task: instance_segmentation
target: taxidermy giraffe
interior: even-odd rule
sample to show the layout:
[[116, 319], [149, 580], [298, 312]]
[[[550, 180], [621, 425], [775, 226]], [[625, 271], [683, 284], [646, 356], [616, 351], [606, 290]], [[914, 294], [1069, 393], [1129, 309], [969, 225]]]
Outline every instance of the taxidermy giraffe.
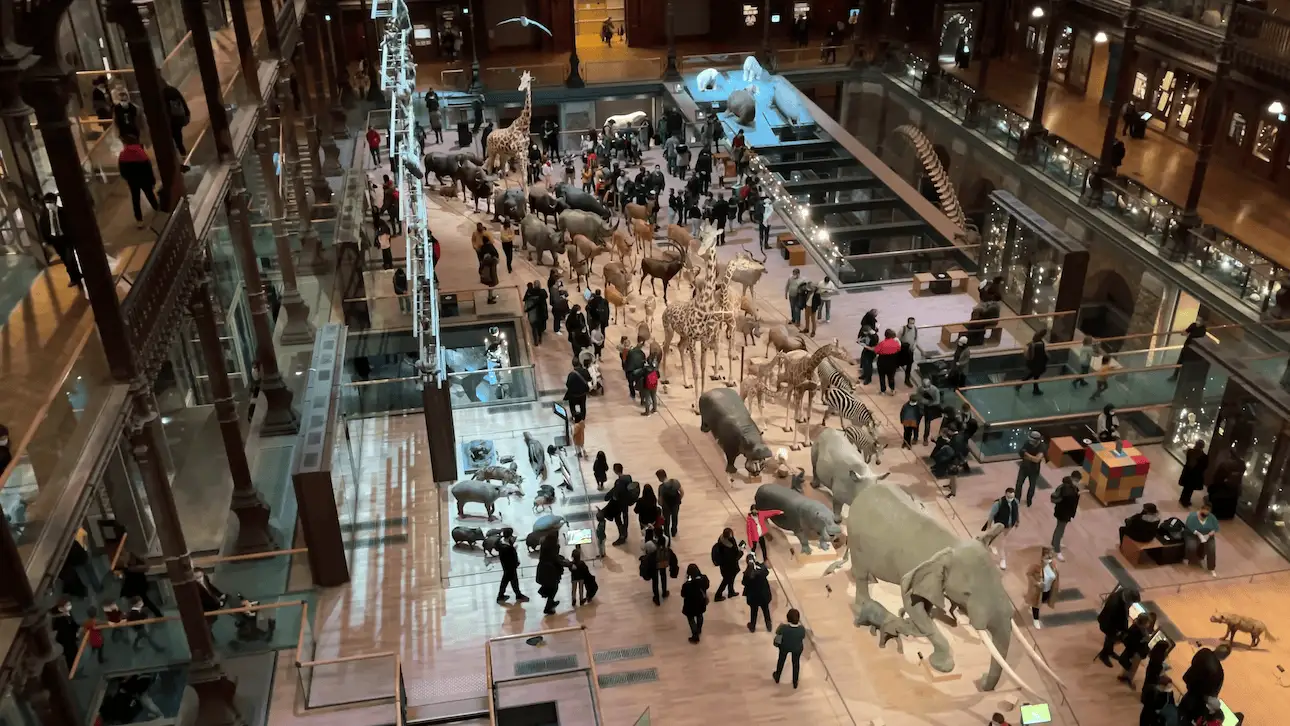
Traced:
[[517, 161], [519, 166], [521, 185], [526, 184], [528, 177], [528, 150], [530, 142], [531, 96], [532, 75], [525, 70], [520, 81], [519, 90], [525, 91], [525, 102], [520, 115], [513, 123], [504, 129], [497, 130], [488, 136], [485, 164], [485, 170], [501, 169], [501, 176], [505, 178], [510, 162]]

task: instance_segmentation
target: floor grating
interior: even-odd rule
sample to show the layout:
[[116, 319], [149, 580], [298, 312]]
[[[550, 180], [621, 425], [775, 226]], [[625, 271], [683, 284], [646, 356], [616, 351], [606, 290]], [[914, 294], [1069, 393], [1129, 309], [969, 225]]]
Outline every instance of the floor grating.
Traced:
[[1058, 603], [1078, 601], [1084, 598], [1082, 591], [1077, 588], [1061, 588], [1056, 596], [1056, 602]]
[[520, 677], [572, 670], [578, 668], [578, 659], [576, 655], [563, 655], [515, 662], [515, 676]]
[[606, 650], [593, 653], [594, 663], [601, 664], [652, 657], [652, 647], [647, 644]]
[[599, 688], [604, 689], [619, 686], [635, 685], [646, 683], [657, 682], [659, 677], [657, 669], [653, 668], [652, 668], [600, 675], [598, 679]]

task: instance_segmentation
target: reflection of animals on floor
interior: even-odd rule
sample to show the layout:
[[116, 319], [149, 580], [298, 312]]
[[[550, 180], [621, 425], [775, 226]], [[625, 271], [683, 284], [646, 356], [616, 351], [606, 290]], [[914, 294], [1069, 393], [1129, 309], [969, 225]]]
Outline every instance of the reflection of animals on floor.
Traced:
[[1251, 638], [1250, 647], [1257, 647], [1262, 637], [1266, 635], [1270, 640], [1277, 641], [1276, 637], [1270, 632], [1262, 621], [1246, 616], [1230, 613], [1220, 613], [1210, 617], [1210, 622], [1226, 625], [1227, 631], [1222, 638], [1233, 642], [1238, 632], [1248, 633]]

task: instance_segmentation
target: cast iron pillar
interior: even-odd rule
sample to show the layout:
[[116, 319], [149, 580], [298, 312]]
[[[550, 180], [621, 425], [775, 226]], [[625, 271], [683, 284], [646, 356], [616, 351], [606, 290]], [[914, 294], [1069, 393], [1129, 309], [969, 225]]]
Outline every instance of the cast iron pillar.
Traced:
[[[280, 108], [280, 123], [282, 146], [282, 165], [295, 200], [294, 205], [286, 205], [286, 214], [294, 214], [294, 226], [300, 241], [300, 263], [311, 269], [319, 268], [321, 255], [321, 241], [312, 223], [312, 206], [321, 200], [309, 198], [303, 174], [304, 161], [301, 157], [299, 132], [302, 120], [298, 105], [300, 100], [293, 92], [293, 80], [302, 85], [294, 76], [298, 73], [291, 64], [284, 61], [277, 86], [277, 101]], [[302, 344], [313, 342], [313, 332], [311, 327], [308, 339], [300, 338], [298, 342]], [[321, 177], [320, 173], [315, 173], [314, 177]], [[309, 131], [306, 127], [306, 140]]]
[[[667, 63], [664, 75], [664, 81], [678, 81], [682, 78], [678, 68], [675, 33], [674, 0], [666, 0], [666, 7], [665, 26], [667, 41]], [[574, 42], [576, 47], [576, 18], [575, 21], [575, 33]]]
[[1097, 166], [1089, 177], [1088, 192], [1085, 201], [1091, 203], [1100, 203], [1104, 181], [1115, 173], [1111, 161], [1113, 147], [1120, 121], [1120, 110], [1125, 104], [1130, 95], [1135, 74], [1133, 61], [1136, 54], [1136, 37], [1139, 26], [1139, 10], [1146, 0], [1132, 0], [1124, 18], [1124, 38], [1115, 83], [1113, 98], [1105, 127]]
[[[225, 199], [230, 232], [246, 287], [256, 343], [256, 360], [260, 367], [259, 385], [268, 406], [260, 432], [264, 436], [294, 435], [299, 430], [299, 418], [292, 406], [293, 394], [282, 379], [273, 338], [273, 329], [251, 229], [246, 181], [241, 162], [235, 159], [230, 170], [230, 187]], [[284, 223], [270, 156], [268, 169], [262, 168], [268, 191], [270, 210], [275, 240], [285, 240]], [[294, 270], [292, 266], [291, 288], [286, 286], [288, 268], [284, 268], [284, 298], [282, 303], [287, 315], [289, 329], [293, 320], [302, 320], [307, 327], [309, 314], [294, 286]], [[265, 159], [264, 126], [256, 128], [254, 141], [262, 165]], [[277, 244], [280, 266], [284, 256], [283, 243]], [[284, 258], [290, 263], [289, 243]]]
[[191, 34], [214, 140], [220, 160], [227, 161], [233, 156], [232, 143], [228, 118], [222, 97], [220, 78], [211, 42], [211, 32], [208, 26], [204, 0], [182, 0], [182, 10]]
[[241, 69], [248, 88], [258, 102], [262, 100], [259, 83], [258, 72], [258, 62], [256, 58], [254, 42], [251, 35], [245, 4], [241, 2], [231, 2], [229, 8], [235, 37], [237, 44]]
[[473, 0], [468, 0], [468, 9], [470, 17], [469, 24], [471, 43], [472, 60], [471, 67], [471, 80], [468, 91], [472, 93], [479, 93], [484, 90], [481, 75], [477, 49], [478, 43], [478, 35], [475, 20], [476, 14], [473, 5]]
[[145, 15], [152, 10], [128, 0], [111, 0], [107, 5], [109, 19], [121, 27], [133, 65], [133, 70], [141, 99], [161, 186], [159, 201], [164, 210], [173, 211], [184, 192], [182, 169], [183, 162], [171, 136], [170, 121], [162, 93], [164, 81], [155, 63]]
[[[322, 157], [322, 172], [319, 176], [325, 187], [326, 200], [330, 200], [332, 191], [325, 178], [344, 174], [339, 162], [339, 152], [333, 131], [333, 122], [328, 63], [326, 59], [322, 34], [323, 21], [317, 13], [311, 13], [306, 16], [302, 31], [305, 37], [305, 48], [307, 55], [307, 69], [312, 88], [312, 108], [317, 124], [318, 141]], [[315, 188], [316, 196], [319, 189]]]
[[320, 36], [320, 45], [323, 55], [323, 64], [325, 71], [323, 76], [328, 100], [333, 141], [348, 138], [346, 113], [342, 101], [342, 90], [345, 84], [344, 77], [345, 73], [344, 64], [336, 55], [336, 50], [333, 26], [338, 21], [339, 6], [332, 2], [325, 2], [317, 29]]
[[567, 88], [580, 88], [585, 87], [585, 82], [580, 73], [580, 60], [577, 53], [577, 39], [578, 35], [577, 20], [576, 0], [570, 0], [569, 4], [570, 12], [570, 41], [569, 74], [565, 82]]
[[[314, 336], [314, 328], [310, 320], [310, 311], [299, 292], [294, 258], [287, 226], [285, 203], [277, 180], [278, 176], [273, 157], [274, 149], [268, 141], [273, 136], [270, 120], [261, 116], [253, 141], [259, 158], [261, 175], [266, 181], [271, 223], [283, 283], [282, 306], [287, 310], [287, 319], [282, 338], [284, 345], [310, 344]], [[294, 161], [294, 168], [289, 167], [293, 160], [287, 157], [295, 143], [294, 134], [288, 140], [286, 130], [291, 121], [288, 109], [291, 100], [282, 95], [290, 82], [280, 77], [277, 88], [282, 114], [278, 121], [282, 128], [282, 149], [284, 170], [292, 172], [299, 207], [305, 204], [303, 183], [300, 179], [298, 153]], [[309, 215], [307, 211], [302, 216], [307, 219]]]
[[215, 411], [233, 484], [231, 508], [238, 521], [238, 530], [234, 554], [244, 554], [274, 550], [275, 543], [269, 522], [270, 509], [255, 489], [243, 439], [237, 408], [225, 364], [225, 357], [215, 314], [215, 303], [211, 295], [208, 272], [204, 268], [189, 302], [189, 308], [195, 323], [208, 373]]
[[[1065, 13], [1064, 0], [1051, 0], [1051, 14], [1046, 29], [1043, 52], [1041, 58], [1035, 97], [1029, 124], [1019, 143], [1017, 159], [1023, 163], [1027, 163], [1034, 158], [1039, 139], [1046, 135], [1043, 123], [1054, 50], [1058, 40], [1062, 19]], [[984, 80], [979, 82], [978, 93], [985, 93]], [[1116, 116], [1113, 108], [1111, 115]]]
[[1230, 23], [1223, 42], [1218, 49], [1215, 78], [1209, 89], [1202, 118], [1202, 124], [1196, 159], [1182, 215], [1172, 231], [1173, 245], [1172, 256], [1184, 257], [1190, 247], [1193, 231], [1201, 225], [1198, 208], [1215, 142], [1220, 131], [1223, 116], [1225, 95], [1232, 62], [1233, 48], [1230, 38]]

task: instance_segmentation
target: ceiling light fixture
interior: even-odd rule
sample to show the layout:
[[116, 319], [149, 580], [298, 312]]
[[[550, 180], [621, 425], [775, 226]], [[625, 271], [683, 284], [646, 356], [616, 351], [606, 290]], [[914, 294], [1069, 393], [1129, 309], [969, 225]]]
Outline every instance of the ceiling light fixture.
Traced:
[[1270, 103], [1267, 109], [1270, 114], [1277, 115], [1284, 113], [1285, 110], [1283, 104], [1279, 101], [1274, 101]]
[[1103, 31], [1098, 31], [1094, 37], [1094, 42], [1098, 44], [1103, 44], [1108, 42], [1108, 35]]
[[1045, 10], [1041, 7], [1037, 6], [1032, 9], [1031, 13], [1031, 17], [1035, 19], [1039, 19], [1045, 17]]

